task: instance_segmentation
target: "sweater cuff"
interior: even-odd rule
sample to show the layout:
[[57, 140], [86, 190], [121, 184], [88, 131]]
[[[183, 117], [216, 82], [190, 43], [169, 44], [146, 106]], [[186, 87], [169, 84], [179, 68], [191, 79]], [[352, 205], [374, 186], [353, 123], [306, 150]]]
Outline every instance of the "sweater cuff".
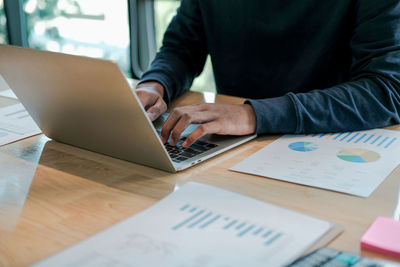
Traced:
[[297, 123], [297, 118], [295, 109], [294, 104], [291, 99], [289, 95], [287, 95], [280, 97], [272, 98], [256, 100], [246, 100], [244, 104], [250, 104], [253, 108], [255, 112], [257, 125], [256, 130], [256, 134], [273, 133], [293, 133], [296, 131]]
[[138, 85], [146, 82], [155, 81], [160, 83], [164, 88], [164, 94], [163, 98], [166, 103], [169, 104], [171, 100], [172, 93], [171, 89], [172, 87], [171, 82], [168, 81], [168, 78], [165, 77], [165, 75], [158, 73], [152, 73], [141, 77], [143, 78], [139, 81]]

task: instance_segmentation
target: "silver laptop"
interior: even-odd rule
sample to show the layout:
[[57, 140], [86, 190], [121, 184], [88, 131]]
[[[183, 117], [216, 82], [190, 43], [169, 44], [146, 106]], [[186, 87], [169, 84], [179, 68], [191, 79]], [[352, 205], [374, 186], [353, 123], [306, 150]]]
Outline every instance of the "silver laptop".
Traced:
[[[114, 62], [90, 58], [36, 50], [4, 45], [0, 45], [0, 73], [25, 107], [29, 113], [46, 136], [57, 141], [114, 157], [171, 172], [180, 171], [252, 139], [257, 135], [241, 136], [242, 137], [209, 135], [202, 138], [189, 148], [183, 149], [178, 142], [177, 148], [162, 144], [157, 131], [161, 128], [165, 116], [156, 121], [154, 126], [151, 122], [137, 97], [119, 68]], [[183, 134], [183, 138], [189, 134], [197, 126], [193, 125]]]

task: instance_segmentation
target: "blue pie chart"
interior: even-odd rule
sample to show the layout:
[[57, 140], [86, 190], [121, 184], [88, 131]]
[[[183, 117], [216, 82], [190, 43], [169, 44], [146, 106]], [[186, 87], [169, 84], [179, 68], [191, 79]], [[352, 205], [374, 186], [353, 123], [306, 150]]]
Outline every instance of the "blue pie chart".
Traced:
[[292, 150], [300, 152], [308, 152], [313, 151], [317, 149], [318, 149], [318, 145], [311, 142], [296, 142], [289, 144], [288, 148], [289, 147]]

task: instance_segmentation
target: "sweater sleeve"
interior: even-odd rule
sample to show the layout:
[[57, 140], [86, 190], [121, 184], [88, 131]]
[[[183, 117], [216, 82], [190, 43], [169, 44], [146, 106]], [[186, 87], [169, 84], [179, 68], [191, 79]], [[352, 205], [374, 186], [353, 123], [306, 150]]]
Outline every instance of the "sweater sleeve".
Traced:
[[257, 120], [257, 133], [299, 133], [332, 132], [358, 130], [388, 126], [400, 122], [399, 112], [400, 104], [400, 2], [396, 0], [358, 0], [356, 4], [357, 15], [355, 26], [351, 40], [352, 62], [350, 77], [350, 81], [328, 88], [315, 89], [309, 92], [296, 94], [290, 93], [281, 97], [257, 100], [247, 100], [246, 102], [252, 105], [255, 111]]
[[207, 49], [205, 36], [200, 9], [198, 4], [198, 0], [182, 0], [180, 8], [176, 11], [178, 12], [169, 25], [163, 39], [163, 44], [155, 59], [152, 63], [148, 71], [144, 73], [141, 79], [141, 83], [147, 81], [159, 81], [164, 87], [167, 95], [164, 99], [168, 102], [190, 89], [193, 81], [202, 71], [204, 67], [207, 55]]

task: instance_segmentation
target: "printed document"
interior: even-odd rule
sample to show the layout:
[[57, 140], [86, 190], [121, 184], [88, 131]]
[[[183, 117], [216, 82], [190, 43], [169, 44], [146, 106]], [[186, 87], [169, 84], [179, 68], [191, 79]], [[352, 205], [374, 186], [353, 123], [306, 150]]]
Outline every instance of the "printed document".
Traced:
[[33, 120], [25, 109], [22, 104], [16, 104], [11, 106], [0, 108], [0, 146], [23, 139], [41, 133], [41, 130], [37, 126]]
[[239, 266], [283, 266], [291, 262], [301, 255], [331, 229], [331, 223], [234, 193], [211, 186], [197, 183], [189, 182], [176, 191], [146, 210], [49, 258], [38, 263], [34, 266], [164, 266], [216, 267]]
[[332, 190], [364, 197], [368, 197], [400, 163], [400, 132], [381, 129], [374, 130], [327, 134], [301, 135], [286, 135], [278, 139], [231, 168], [230, 170], [272, 178], [295, 183]]
[[7, 89], [7, 90], [0, 91], [0, 96], [5, 97], [11, 98], [13, 99], [17, 99], [17, 97], [11, 89]]

